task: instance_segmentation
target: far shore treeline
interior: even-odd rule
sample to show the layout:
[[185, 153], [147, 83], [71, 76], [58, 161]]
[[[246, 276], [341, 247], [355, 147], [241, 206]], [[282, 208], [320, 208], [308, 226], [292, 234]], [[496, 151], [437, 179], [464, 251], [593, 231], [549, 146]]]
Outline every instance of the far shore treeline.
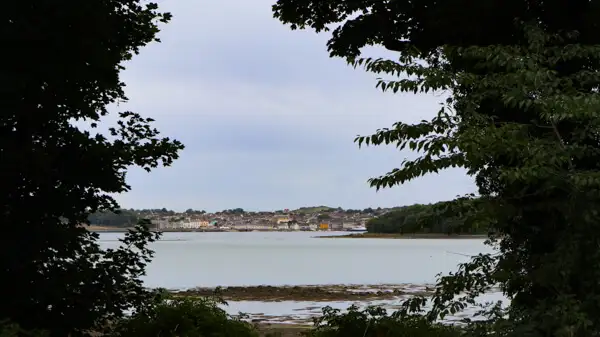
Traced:
[[99, 226], [116, 227], [131, 227], [135, 225], [140, 218], [139, 213], [129, 210], [120, 210], [116, 213], [114, 212], [97, 212], [89, 215], [88, 219], [90, 224]]
[[[446, 212], [445, 207], [450, 203], [445, 201], [432, 204], [418, 204], [407, 206], [397, 208], [389, 212], [371, 219], [367, 222], [366, 226], [368, 233], [399, 234], [419, 234], [423, 233], [442, 234], [486, 234], [489, 226], [483, 225], [476, 226], [471, 222], [466, 221], [466, 216], [453, 212]], [[474, 203], [477, 199], [468, 202]]]

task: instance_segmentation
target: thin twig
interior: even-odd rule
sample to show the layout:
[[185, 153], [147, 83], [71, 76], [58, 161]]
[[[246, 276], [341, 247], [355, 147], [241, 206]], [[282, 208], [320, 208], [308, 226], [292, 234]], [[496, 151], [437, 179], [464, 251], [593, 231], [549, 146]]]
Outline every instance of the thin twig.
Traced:
[[[561, 136], [557, 127], [553, 120], [550, 121], [555, 134], [556, 135], [563, 150], [566, 150], [566, 146], [562, 137]], [[569, 171], [573, 171], [574, 167], [573, 164], [572, 159], [569, 155]]]
[[565, 145], [563, 140], [560, 134], [554, 121], [550, 121], [555, 134], [557, 137], [562, 148], [565, 149]]
[[476, 256], [465, 254], [455, 252], [447, 251], [445, 252], [447, 253], [463, 256], [472, 258]]
[[365, 337], [367, 334], [368, 329], [371, 322], [371, 321], [370, 319], [367, 323], [365, 330], [363, 334], [363, 337]]

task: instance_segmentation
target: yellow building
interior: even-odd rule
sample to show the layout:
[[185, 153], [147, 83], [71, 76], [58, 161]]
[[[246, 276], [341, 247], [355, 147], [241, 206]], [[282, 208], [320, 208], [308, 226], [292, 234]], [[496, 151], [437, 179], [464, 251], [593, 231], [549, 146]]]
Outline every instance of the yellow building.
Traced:
[[199, 226], [202, 227], [207, 227], [209, 226], [209, 222], [207, 221], [199, 221]]
[[329, 229], [329, 225], [325, 223], [323, 223], [319, 225], [319, 229], [322, 230], [327, 230]]
[[290, 218], [278, 218], [276, 221], [277, 224], [289, 223], [291, 221]]

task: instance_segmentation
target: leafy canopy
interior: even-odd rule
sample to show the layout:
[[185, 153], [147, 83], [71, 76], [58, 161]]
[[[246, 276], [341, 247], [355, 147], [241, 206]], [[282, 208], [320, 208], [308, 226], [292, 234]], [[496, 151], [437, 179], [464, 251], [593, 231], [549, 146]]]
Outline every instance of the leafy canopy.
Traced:
[[[92, 212], [117, 210], [118, 204], [107, 194], [127, 192], [129, 188], [125, 180], [127, 168], [137, 166], [149, 171], [160, 165], [170, 165], [184, 146], [178, 141], [160, 137], [151, 120], [131, 111], [109, 113], [109, 108], [127, 100], [119, 75], [124, 66], [144, 45], [157, 40], [158, 24], [168, 22], [171, 15], [159, 11], [155, 3], [136, 0], [84, 1], [14, 1], [4, 6], [0, 25], [7, 57], [3, 65], [3, 112], [0, 118], [1, 189], [0, 200], [4, 237], [0, 248], [1, 291], [0, 319], [9, 319], [27, 329], [44, 329], [57, 336], [77, 335], [122, 316], [127, 309], [141, 309], [153, 295], [144, 289], [140, 280], [151, 254], [146, 245], [158, 237], [149, 232], [144, 222], [122, 240], [123, 248], [101, 250], [97, 242], [98, 236], [81, 227]], [[110, 120], [116, 122], [107, 136], [93, 130]], [[91, 125], [88, 129], [76, 127], [75, 121]]]
[[258, 337], [259, 335], [254, 326], [236, 317], [229, 316], [220, 306], [228, 304], [217, 297], [197, 298], [191, 298], [166, 296], [154, 307], [151, 312], [134, 315], [121, 320], [111, 331], [111, 337], [137, 337], [158, 336], [173, 337], [186, 336], [193, 337], [197, 336], [228, 337], [232, 336], [241, 337]]
[[[356, 138], [359, 144], [394, 144], [400, 148], [407, 147], [423, 153], [418, 159], [405, 161], [401, 167], [370, 181], [375, 188], [390, 187], [450, 167], [463, 167], [475, 178], [481, 202], [473, 204], [470, 196], [458, 199], [447, 208], [449, 212], [467, 211], [472, 224], [489, 224], [492, 233], [488, 242], [498, 248], [498, 253], [476, 256], [453, 274], [440, 278], [428, 318], [433, 319], [461, 310], [477, 296], [497, 285], [512, 302], [505, 311], [496, 306], [487, 309], [487, 320], [472, 325], [471, 332], [486, 335], [491, 331], [498, 334], [520, 336], [593, 336], [598, 328], [598, 277], [600, 232], [598, 228], [598, 157], [599, 153], [598, 130], [599, 40], [593, 18], [598, 12], [597, 4], [588, 1], [531, 3], [515, 1], [503, 5], [495, 1], [459, 5], [461, 1], [438, 3], [429, 2], [369, 1], [356, 2], [346, 1], [307, 2], [280, 0], [274, 7], [275, 16], [293, 27], [323, 29], [329, 24], [343, 22], [352, 14], [359, 14], [336, 29], [328, 45], [332, 55], [345, 57], [352, 65], [400, 79], [380, 80], [379, 87], [386, 91], [428, 92], [444, 90], [451, 94], [434, 119], [413, 125], [398, 122], [392, 128], [378, 130], [374, 135]], [[398, 60], [360, 59], [360, 47], [376, 43], [400, 52]], [[406, 302], [405, 314], [419, 312], [424, 298]], [[463, 13], [453, 16], [451, 6]]]

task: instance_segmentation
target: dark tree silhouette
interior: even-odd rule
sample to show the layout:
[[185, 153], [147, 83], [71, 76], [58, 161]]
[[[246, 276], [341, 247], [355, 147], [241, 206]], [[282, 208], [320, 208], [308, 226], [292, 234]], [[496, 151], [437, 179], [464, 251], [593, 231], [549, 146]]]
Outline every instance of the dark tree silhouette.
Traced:
[[129, 190], [124, 176], [128, 167], [136, 166], [149, 170], [160, 165], [170, 165], [183, 147], [180, 142], [161, 137], [151, 124], [152, 120], [130, 111], [110, 113], [117, 122], [106, 136], [94, 131], [109, 114], [108, 105], [127, 100], [119, 75], [125, 62], [139, 52], [140, 48], [157, 39], [158, 22], [168, 22], [170, 15], [158, 11], [155, 3], [136, 0], [40, 1], [6, 2], [0, 15], [0, 31], [6, 52], [2, 75], [2, 113], [0, 120], [1, 187], [0, 200], [3, 227], [3, 239], [0, 245], [0, 278], [4, 281], [0, 293], [0, 319], [9, 319], [26, 328], [40, 328], [50, 331], [53, 336], [78, 335], [106, 320], [122, 316], [125, 308], [141, 309], [153, 295], [143, 288], [139, 278], [151, 253], [144, 247], [156, 237], [142, 225], [126, 236], [124, 248], [104, 251], [99, 248], [96, 235], [81, 227], [92, 212], [117, 210], [118, 204], [106, 193], [120, 193]]

